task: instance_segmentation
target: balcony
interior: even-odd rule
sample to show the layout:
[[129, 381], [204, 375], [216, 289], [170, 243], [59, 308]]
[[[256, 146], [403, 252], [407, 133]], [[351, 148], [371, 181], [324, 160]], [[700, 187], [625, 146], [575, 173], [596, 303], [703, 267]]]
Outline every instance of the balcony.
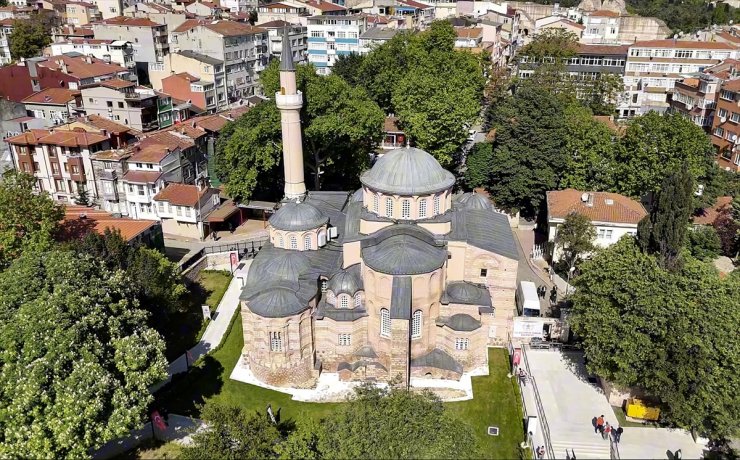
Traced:
[[156, 120], [146, 122], [142, 122], [142, 125], [143, 131], [147, 131], [154, 130], [159, 128], [158, 123]]
[[117, 179], [117, 174], [116, 170], [104, 169], [105, 170], [101, 170], [100, 175], [101, 180], [114, 181]]

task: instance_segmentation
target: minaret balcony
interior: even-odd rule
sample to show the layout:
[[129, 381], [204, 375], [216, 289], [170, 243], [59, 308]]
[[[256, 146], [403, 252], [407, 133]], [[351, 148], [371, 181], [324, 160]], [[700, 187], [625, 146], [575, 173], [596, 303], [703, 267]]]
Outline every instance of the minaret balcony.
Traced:
[[276, 105], [278, 109], [299, 109], [303, 106], [302, 92], [297, 90], [297, 94], [282, 94], [279, 92], [275, 94], [275, 99]]

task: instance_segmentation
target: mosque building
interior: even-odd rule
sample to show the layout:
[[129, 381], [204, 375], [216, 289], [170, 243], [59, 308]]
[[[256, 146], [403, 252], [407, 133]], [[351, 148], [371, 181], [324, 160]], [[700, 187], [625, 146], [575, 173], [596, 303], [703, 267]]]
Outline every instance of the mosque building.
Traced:
[[253, 260], [241, 297], [244, 340], [241, 365], [248, 367], [257, 379], [269, 385], [299, 388], [313, 387], [322, 372], [338, 373], [341, 380], [399, 380], [408, 384], [411, 377], [459, 380], [464, 373], [487, 366], [487, 346], [504, 346], [514, 314], [518, 255], [507, 217], [495, 211], [487, 197], [472, 192], [453, 196], [455, 177], [426, 152], [416, 148], [401, 148], [387, 152], [361, 178], [362, 188], [354, 192], [305, 191], [300, 119], [303, 95], [298, 91], [289, 40], [283, 40], [279, 91], [274, 98], [281, 113], [286, 197], [268, 222], [269, 241]]

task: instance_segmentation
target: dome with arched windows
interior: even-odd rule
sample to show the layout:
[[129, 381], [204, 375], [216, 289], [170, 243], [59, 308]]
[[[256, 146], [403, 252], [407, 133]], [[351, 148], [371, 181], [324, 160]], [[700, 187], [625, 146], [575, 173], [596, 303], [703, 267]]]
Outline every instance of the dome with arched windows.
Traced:
[[324, 225], [328, 222], [328, 217], [323, 214], [318, 208], [304, 201], [305, 202], [288, 202], [283, 204], [270, 218], [268, 222], [275, 229], [286, 231], [302, 231], [315, 229]]
[[454, 175], [443, 168], [433, 156], [423, 150], [416, 148], [406, 147], [393, 150], [383, 155], [370, 170], [365, 172], [361, 177], [361, 182], [367, 187], [375, 191], [393, 195], [410, 196], [426, 195], [443, 191], [452, 187], [455, 182]]
[[345, 294], [352, 296], [359, 290], [362, 289], [362, 283], [358, 273], [354, 270], [341, 270], [334, 275], [328, 282], [327, 289], [331, 291], [336, 295]]
[[457, 202], [465, 209], [476, 210], [487, 210], [491, 211], [494, 209], [490, 199], [483, 195], [475, 192], [469, 192], [464, 194], [458, 198]]

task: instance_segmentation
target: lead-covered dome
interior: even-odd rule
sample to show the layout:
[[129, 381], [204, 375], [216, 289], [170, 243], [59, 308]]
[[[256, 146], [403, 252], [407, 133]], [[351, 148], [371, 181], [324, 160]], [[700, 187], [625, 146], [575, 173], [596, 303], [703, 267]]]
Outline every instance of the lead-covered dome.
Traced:
[[474, 192], [464, 193], [459, 199], [458, 202], [466, 209], [493, 210], [493, 206], [490, 199], [481, 194]]
[[359, 275], [356, 270], [342, 270], [337, 273], [328, 281], [327, 288], [332, 291], [335, 295], [346, 294], [353, 296], [356, 292], [362, 288], [362, 282]]
[[393, 150], [383, 155], [370, 170], [365, 172], [361, 177], [361, 182], [367, 187], [373, 190], [389, 194], [409, 196], [418, 195], [425, 195], [439, 192], [448, 189], [454, 185], [455, 181], [453, 174], [443, 169], [434, 157], [421, 149], [405, 147]]
[[269, 223], [273, 228], [286, 231], [302, 231], [319, 228], [328, 222], [328, 218], [316, 207], [306, 202], [296, 203], [298, 202], [287, 202], [270, 217]]

